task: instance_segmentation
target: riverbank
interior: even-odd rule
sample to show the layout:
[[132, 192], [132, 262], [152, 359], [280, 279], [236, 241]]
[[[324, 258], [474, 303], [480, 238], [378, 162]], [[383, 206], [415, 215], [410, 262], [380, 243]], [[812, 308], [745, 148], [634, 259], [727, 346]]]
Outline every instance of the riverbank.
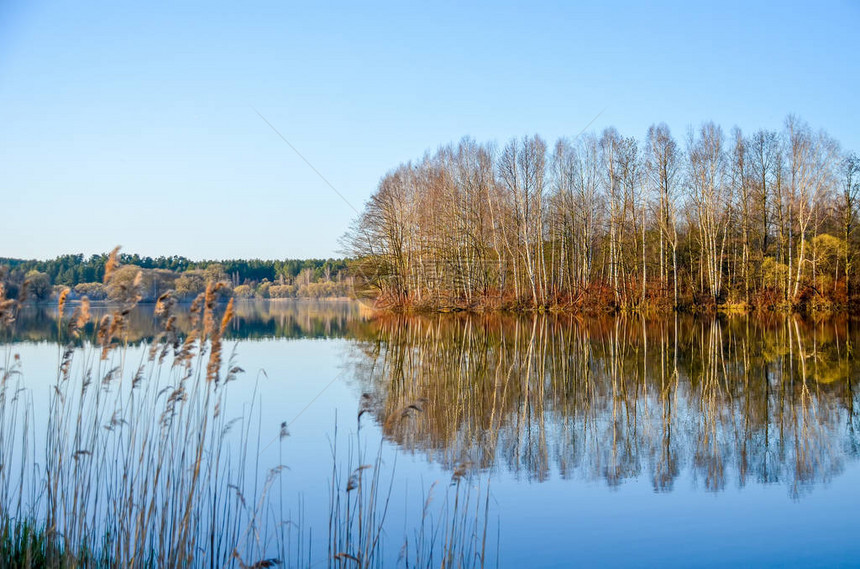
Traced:
[[794, 302], [782, 300], [756, 304], [743, 301], [732, 301], [714, 302], [712, 298], [685, 299], [676, 305], [669, 299], [648, 299], [644, 302], [620, 304], [613, 301], [601, 302], [586, 299], [564, 302], [553, 302], [537, 305], [529, 299], [520, 300], [491, 297], [456, 302], [432, 300], [395, 301], [378, 297], [374, 299], [365, 299], [364, 304], [379, 312], [404, 314], [439, 313], [489, 313], [496, 312], [526, 314], [531, 313], [558, 313], [597, 316], [620, 314], [670, 315], [675, 313], [686, 314], [794, 314], [825, 316], [842, 314], [849, 315], [860, 315], [860, 298], [836, 302], [823, 297], [806, 297]]

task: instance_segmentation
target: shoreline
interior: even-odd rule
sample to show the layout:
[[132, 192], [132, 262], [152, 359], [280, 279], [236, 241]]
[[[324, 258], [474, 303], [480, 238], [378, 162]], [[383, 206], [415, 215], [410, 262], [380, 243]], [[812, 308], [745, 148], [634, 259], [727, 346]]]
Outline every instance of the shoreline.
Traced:
[[697, 316], [718, 315], [798, 315], [811, 317], [828, 316], [860, 316], [860, 305], [854, 303], [846, 305], [834, 305], [828, 308], [809, 307], [802, 305], [752, 306], [741, 303], [728, 303], [710, 306], [686, 304], [676, 308], [672, 307], [647, 306], [643, 308], [637, 307], [584, 307], [557, 305], [541, 306], [508, 305], [498, 306], [474, 304], [469, 306], [455, 305], [396, 305], [380, 306], [370, 302], [367, 306], [376, 312], [390, 314], [472, 314], [559, 314], [592, 317], [627, 315], [666, 316], [677, 314]]

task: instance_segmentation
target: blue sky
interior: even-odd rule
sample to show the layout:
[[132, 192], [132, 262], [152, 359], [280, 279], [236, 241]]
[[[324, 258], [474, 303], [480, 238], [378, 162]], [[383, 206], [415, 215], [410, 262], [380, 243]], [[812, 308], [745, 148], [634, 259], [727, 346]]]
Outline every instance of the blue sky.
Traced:
[[94, 2], [0, 2], [0, 256], [48, 258], [66, 252], [101, 253], [120, 243], [126, 251], [150, 255], [179, 254], [195, 258], [335, 256], [339, 238], [355, 214], [255, 113], [256, 108], [359, 210], [387, 169], [465, 135], [502, 142], [510, 137], [538, 133], [550, 140], [576, 134], [599, 114], [591, 129], [614, 125], [624, 134], [642, 138], [650, 124], [665, 121], [680, 139], [688, 127], [709, 120], [746, 130], [780, 128], [785, 115], [792, 112], [836, 137], [844, 147], [860, 151], [860, 73], [860, 4], [856, 2], [688, 3], [434, 2], [348, 3]]

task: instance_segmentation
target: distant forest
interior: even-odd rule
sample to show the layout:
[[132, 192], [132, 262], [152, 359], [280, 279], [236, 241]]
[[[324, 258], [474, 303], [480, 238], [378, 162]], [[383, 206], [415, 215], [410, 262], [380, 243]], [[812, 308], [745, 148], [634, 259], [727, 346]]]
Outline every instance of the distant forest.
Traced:
[[56, 295], [59, 289], [69, 287], [72, 298], [86, 296], [91, 300], [110, 299], [113, 288], [141, 273], [141, 290], [144, 301], [151, 301], [167, 290], [174, 290], [180, 299], [191, 299], [205, 289], [206, 283], [212, 280], [223, 282], [222, 293], [240, 298], [347, 297], [349, 281], [346, 276], [346, 262], [340, 259], [192, 261], [182, 256], [142, 257], [136, 254], [118, 254], [120, 266], [107, 284], [103, 283], [109, 253], [87, 257], [81, 254], [63, 255], [51, 260], [28, 260], [0, 258], [0, 281], [8, 298], [17, 298], [22, 291], [33, 300], [46, 300]]
[[745, 135], [737, 127], [727, 133], [711, 121], [691, 130], [679, 141], [664, 123], [651, 126], [643, 140], [621, 135], [615, 128], [558, 141], [550, 147], [540, 136], [512, 139], [501, 148], [467, 138], [386, 173], [347, 236], [359, 289], [374, 295], [379, 305], [395, 309], [417, 308], [606, 310], [715, 309], [841, 310], [856, 306], [858, 283], [858, 192], [860, 188], [860, 160], [823, 131], [816, 130], [792, 115], [779, 131], [759, 130]]

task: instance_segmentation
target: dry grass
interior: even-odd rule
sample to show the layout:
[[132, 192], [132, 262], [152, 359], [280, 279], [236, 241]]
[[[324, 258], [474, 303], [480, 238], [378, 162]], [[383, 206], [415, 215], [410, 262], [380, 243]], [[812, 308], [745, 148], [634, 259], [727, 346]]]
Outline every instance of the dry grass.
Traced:
[[[181, 343], [173, 328], [172, 298], [165, 294], [156, 308], [164, 330], [139, 361], [131, 361], [126, 332], [128, 314], [140, 298], [139, 278], [125, 284], [118, 307], [94, 326], [93, 337], [79, 348], [90, 317], [88, 301], [84, 300], [65, 321], [62, 317], [67, 295], [59, 294], [60, 336], [67, 344], [60, 352], [58, 369], [49, 402], [44, 461], [37, 460], [38, 451], [32, 446], [32, 398], [22, 384], [18, 359], [7, 354], [0, 389], [0, 505], [4, 513], [0, 528], [6, 538], [3, 562], [20, 566], [57, 567], [223, 567], [254, 558], [248, 566], [259, 566], [268, 545], [260, 542], [259, 495], [245, 493], [250, 424], [248, 415], [230, 421], [223, 412], [229, 385], [242, 370], [224, 355], [220, 337], [232, 317], [232, 304], [220, 315], [213, 297], [219, 285], [212, 283], [194, 309], [195, 326]], [[107, 280], [117, 268], [115, 250], [108, 263]], [[230, 432], [237, 423], [241, 426], [233, 436]]]
[[[116, 309], [93, 323], [86, 298], [66, 317], [66, 294], [59, 295], [58, 364], [47, 410], [44, 448], [37, 448], [32, 393], [24, 387], [19, 358], [7, 350], [0, 375], [0, 564], [5, 567], [232, 567], [261, 569], [283, 564], [296, 567], [312, 564], [308, 534], [302, 526], [284, 518], [283, 489], [277, 504], [269, 491], [282, 480], [283, 465], [271, 469], [260, 486], [254, 443], [259, 450], [259, 432], [254, 432], [254, 403], [239, 417], [229, 418], [225, 412], [230, 385], [243, 371], [224, 350], [222, 338], [234, 314], [232, 299], [221, 312], [216, 301], [221, 284], [210, 283], [191, 305], [191, 326], [181, 338], [177, 331], [173, 296], [167, 292], [156, 301], [155, 314], [162, 331], [144, 351], [128, 350], [128, 316], [140, 299], [140, 278], [111, 284], [111, 277], [120, 273], [115, 249], [108, 262], [105, 281], [121, 291]], [[328, 562], [330, 566], [379, 566], [391, 486], [385, 491], [380, 457], [365, 465], [363, 452], [350, 453], [345, 472], [334, 452]], [[452, 506], [432, 521], [426, 506], [417, 537], [403, 546], [405, 564], [427, 566], [435, 559], [444, 567], [483, 565], [483, 542], [478, 556], [476, 543], [486, 535], [463, 521], [472, 498], [462, 493], [458, 476]], [[5, 300], [0, 289], [0, 321], [13, 324], [19, 305]], [[476, 517], [475, 528], [486, 527]], [[278, 439], [287, 436], [285, 424]]]
[[[489, 515], [489, 482], [483, 487], [474, 483], [465, 467], [454, 469], [448, 486], [440, 492], [437, 482], [421, 494], [420, 517], [415, 527], [406, 531], [396, 559], [390, 556], [391, 551], [384, 542], [392, 536], [387, 523], [391, 502], [395, 465], [389, 471], [384, 468], [382, 442], [374, 455], [368, 456], [361, 434], [362, 417], [367, 411], [365, 404], [359, 409], [356, 433], [347, 446], [347, 461], [343, 467], [338, 453], [336, 428], [332, 446], [333, 464], [330, 486], [329, 542], [328, 547], [329, 567], [354, 567], [365, 569], [395, 565], [405, 567], [484, 568], [487, 561], [487, 535]], [[441, 492], [442, 496], [437, 508], [436, 499]]]

